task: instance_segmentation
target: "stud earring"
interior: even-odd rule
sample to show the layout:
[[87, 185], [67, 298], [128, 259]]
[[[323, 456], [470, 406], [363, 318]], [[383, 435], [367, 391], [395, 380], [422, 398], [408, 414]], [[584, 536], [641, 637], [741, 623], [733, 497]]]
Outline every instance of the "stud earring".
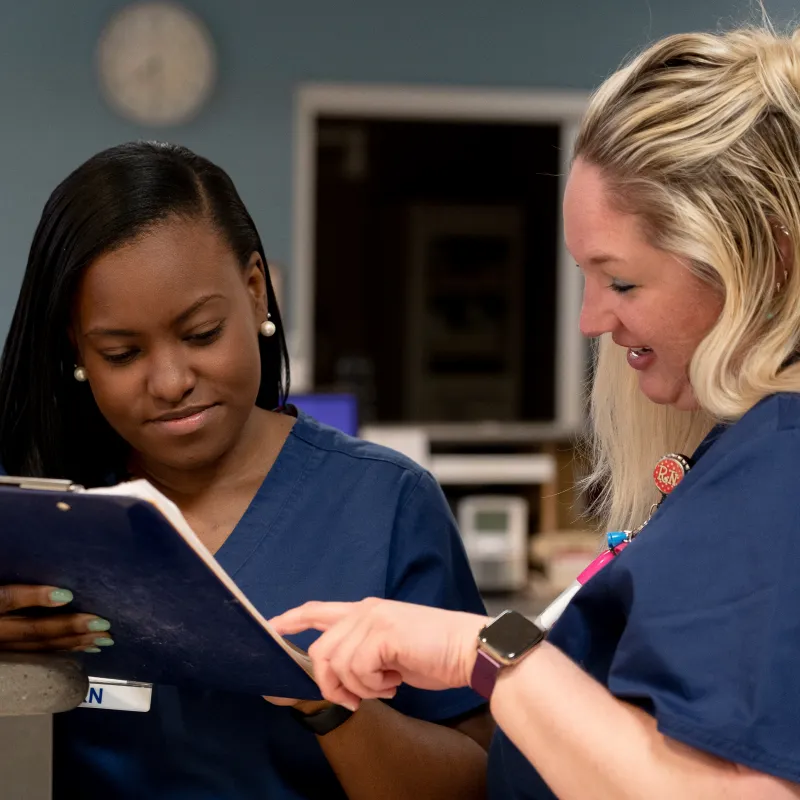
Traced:
[[270, 315], [268, 315], [268, 319], [261, 323], [260, 328], [260, 332], [262, 336], [266, 337], [270, 337], [274, 335], [276, 331], [276, 327], [274, 323], [269, 318]]
[[81, 366], [76, 366], [73, 373], [75, 380], [79, 382], [87, 382], [87, 374], [85, 368]]

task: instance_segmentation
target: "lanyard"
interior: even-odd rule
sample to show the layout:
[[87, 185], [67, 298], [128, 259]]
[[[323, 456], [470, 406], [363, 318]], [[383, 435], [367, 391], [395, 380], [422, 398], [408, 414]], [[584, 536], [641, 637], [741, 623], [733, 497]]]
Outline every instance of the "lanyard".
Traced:
[[594, 576], [618, 556], [646, 526], [659, 506], [681, 481], [692, 467], [692, 462], [688, 457], [671, 452], [658, 461], [653, 472], [653, 480], [661, 495], [659, 502], [653, 505], [648, 516], [643, 523], [633, 530], [615, 531], [606, 534], [606, 548], [578, 576], [534, 621], [544, 631], [551, 629], [578, 591]]

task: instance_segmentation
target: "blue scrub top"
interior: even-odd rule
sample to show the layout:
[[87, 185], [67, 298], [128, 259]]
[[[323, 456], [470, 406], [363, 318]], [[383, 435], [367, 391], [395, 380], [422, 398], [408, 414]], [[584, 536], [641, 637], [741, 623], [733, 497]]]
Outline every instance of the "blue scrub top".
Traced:
[[[403, 456], [378, 446], [352, 439], [301, 414], [267, 477], [243, 517], [215, 557], [266, 618], [311, 599], [353, 601], [375, 596], [479, 613], [485, 613], [452, 515], [440, 488], [427, 472]], [[54, 799], [181, 800], [294, 800], [298, 798], [346, 798], [313, 735], [296, 722], [286, 708], [273, 706], [258, 696], [160, 686], [154, 688], [152, 710], [146, 713], [78, 709], [55, 717]], [[478, 708], [484, 702], [469, 689], [430, 693], [403, 686], [391, 704], [404, 714], [430, 721], [444, 721]], [[292, 639], [306, 648], [318, 634], [309, 631]], [[203, 624], [188, 612], [187, 624]]]
[[[800, 782], [800, 477], [800, 395], [785, 393], [766, 398], [734, 425], [713, 430], [695, 454], [697, 463], [665, 501], [639, 537], [577, 594], [548, 639], [615, 695], [653, 715], [662, 734], [729, 761], [794, 782]], [[497, 733], [490, 752], [489, 781], [491, 800], [543, 800], [555, 797], [536, 772], [503, 733]], [[619, 741], [619, 758], [625, 760], [625, 741]]]

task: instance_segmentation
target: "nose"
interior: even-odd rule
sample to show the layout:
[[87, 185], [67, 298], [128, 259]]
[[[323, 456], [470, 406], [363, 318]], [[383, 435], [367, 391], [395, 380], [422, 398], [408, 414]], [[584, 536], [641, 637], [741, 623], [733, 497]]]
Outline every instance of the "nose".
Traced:
[[193, 391], [196, 383], [195, 373], [181, 348], [165, 348], [151, 354], [148, 375], [148, 390], [152, 397], [169, 405], [176, 405]]
[[607, 299], [605, 291], [593, 281], [587, 279], [585, 283], [579, 325], [581, 333], [588, 338], [595, 338], [607, 333], [611, 333], [618, 327], [618, 320]]

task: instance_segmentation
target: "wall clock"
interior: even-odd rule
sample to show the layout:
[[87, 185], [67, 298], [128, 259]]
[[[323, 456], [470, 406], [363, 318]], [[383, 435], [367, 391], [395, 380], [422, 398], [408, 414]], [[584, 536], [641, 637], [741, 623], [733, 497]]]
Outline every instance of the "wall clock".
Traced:
[[211, 36], [202, 21], [186, 8], [174, 2], [137, 2], [127, 5], [110, 20], [100, 37], [97, 53], [97, 70], [103, 94], [111, 106], [126, 119], [148, 126], [169, 126], [181, 124], [194, 117], [208, 98], [215, 82], [216, 56]]

